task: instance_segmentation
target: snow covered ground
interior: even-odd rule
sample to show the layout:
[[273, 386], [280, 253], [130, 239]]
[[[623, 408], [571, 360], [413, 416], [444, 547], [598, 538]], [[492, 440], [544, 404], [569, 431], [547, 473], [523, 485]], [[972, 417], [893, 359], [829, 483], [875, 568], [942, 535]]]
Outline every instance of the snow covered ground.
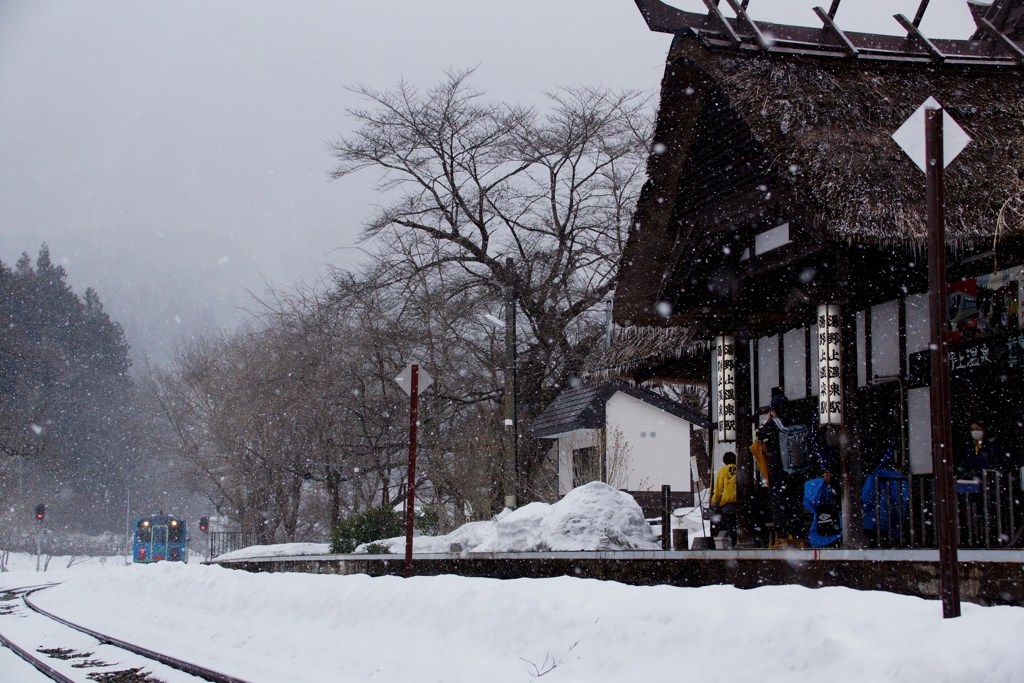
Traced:
[[[319, 681], [526, 682], [543, 673], [546, 681], [575, 682], [653, 680], [736, 683], [741, 682], [1015, 682], [1024, 680], [1024, 608], [964, 606], [962, 618], [942, 621], [939, 602], [879, 592], [860, 592], [839, 588], [769, 587], [743, 591], [725, 585], [700, 588], [640, 587], [575, 578], [498, 580], [448, 576], [401, 578], [294, 574], [254, 574], [212, 566], [170, 563], [124, 567], [106, 563], [48, 572], [47, 578], [65, 582], [34, 597], [42, 607], [103, 632], [258, 683]], [[13, 572], [0, 575], [0, 588], [39, 582], [36, 572]]]

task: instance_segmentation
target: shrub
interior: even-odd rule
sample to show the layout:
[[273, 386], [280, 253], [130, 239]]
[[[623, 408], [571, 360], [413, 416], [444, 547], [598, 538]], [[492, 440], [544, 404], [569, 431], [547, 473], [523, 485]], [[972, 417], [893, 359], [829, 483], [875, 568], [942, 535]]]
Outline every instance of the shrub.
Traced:
[[435, 536], [439, 535], [445, 526], [452, 521], [446, 510], [442, 507], [435, 505], [425, 505], [414, 515], [414, 525], [415, 529], [428, 536]]
[[404, 515], [390, 508], [376, 507], [351, 514], [339, 522], [332, 530], [330, 539], [332, 552], [345, 554], [353, 552], [358, 545], [401, 535], [404, 530]]
[[383, 543], [375, 542], [367, 545], [364, 550], [366, 554], [374, 555], [387, 554], [391, 554], [391, 550], [389, 546]]

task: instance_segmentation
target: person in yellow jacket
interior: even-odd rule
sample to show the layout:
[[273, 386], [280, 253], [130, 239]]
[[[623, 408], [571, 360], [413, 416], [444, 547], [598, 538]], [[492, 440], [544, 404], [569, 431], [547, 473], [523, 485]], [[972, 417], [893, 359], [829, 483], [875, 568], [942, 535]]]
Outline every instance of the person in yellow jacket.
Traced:
[[737, 503], [736, 480], [736, 454], [730, 451], [723, 455], [724, 466], [720, 468], [716, 474], [713, 493], [711, 500], [711, 521], [719, 530], [728, 532], [734, 548], [736, 543], [736, 513]]

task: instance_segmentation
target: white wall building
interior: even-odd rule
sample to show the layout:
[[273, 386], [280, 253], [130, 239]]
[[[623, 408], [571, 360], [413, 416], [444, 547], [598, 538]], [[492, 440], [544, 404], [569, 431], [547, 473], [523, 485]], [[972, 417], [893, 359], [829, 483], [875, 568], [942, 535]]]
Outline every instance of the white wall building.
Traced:
[[630, 492], [660, 492], [663, 485], [671, 486], [673, 493], [688, 493], [692, 489], [690, 464], [691, 448], [695, 430], [706, 430], [706, 417], [675, 402], [618, 380], [610, 380], [594, 385], [586, 385], [565, 391], [534, 420], [530, 429], [535, 436], [553, 440], [558, 457], [559, 494], [564, 495], [577, 486], [597, 480]]

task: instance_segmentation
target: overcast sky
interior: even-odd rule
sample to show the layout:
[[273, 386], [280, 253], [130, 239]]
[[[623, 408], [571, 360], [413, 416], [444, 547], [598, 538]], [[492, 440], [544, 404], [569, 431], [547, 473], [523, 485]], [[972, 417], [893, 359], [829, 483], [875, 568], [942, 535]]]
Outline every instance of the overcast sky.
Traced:
[[[324, 264], [351, 265], [360, 223], [372, 212], [372, 175], [327, 182], [325, 174], [332, 164], [324, 143], [348, 127], [345, 108], [359, 103], [343, 86], [358, 82], [377, 87], [392, 86], [400, 77], [427, 86], [440, 78], [446, 68], [480, 65], [474, 84], [498, 98], [536, 105], [544, 92], [558, 85], [597, 84], [656, 92], [670, 36], [648, 32], [632, 0], [392, 0], [386, 3], [348, 0], [180, 0], [157, 2], [134, 0], [0, 0], [0, 259], [7, 263], [47, 242], [55, 259], [66, 267], [76, 291], [95, 286], [113, 317], [125, 326], [137, 360], [148, 354], [162, 362], [178, 338], [239, 323], [249, 292], [311, 279]], [[845, 0], [836, 20], [849, 30], [900, 33], [892, 13], [913, 15], [919, 0]], [[974, 29], [964, 0], [932, 0], [923, 28], [932, 37], [965, 37]], [[811, 0], [751, 0], [750, 12], [759, 19], [818, 26]], [[674, 6], [703, 12], [702, 0], [678, 0]]]

